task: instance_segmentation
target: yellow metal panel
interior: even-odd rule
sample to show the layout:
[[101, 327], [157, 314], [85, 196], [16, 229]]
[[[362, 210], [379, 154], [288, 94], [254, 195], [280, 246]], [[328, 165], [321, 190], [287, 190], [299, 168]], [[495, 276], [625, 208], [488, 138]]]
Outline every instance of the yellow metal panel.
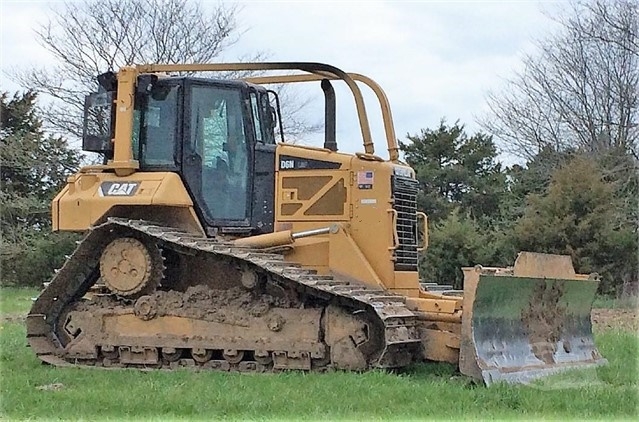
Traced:
[[310, 169], [278, 170], [276, 177], [276, 201], [275, 210], [276, 222], [315, 221], [348, 221], [348, 209], [350, 191], [348, 187], [349, 173], [343, 168], [348, 166], [350, 155], [333, 152], [327, 149], [297, 146], [285, 144], [279, 144], [277, 148], [276, 160], [279, 164], [281, 156], [292, 156], [304, 159], [335, 163], [342, 167], [338, 169]]
[[52, 218], [52, 231], [59, 231], [59, 204], [60, 198], [64, 197], [67, 193], [69, 189], [68, 185], [65, 185], [52, 201], [52, 206], [51, 210]]
[[139, 163], [133, 159], [131, 142], [132, 136], [135, 87], [138, 73], [134, 67], [122, 67], [118, 73], [118, 81], [115, 118], [115, 128], [114, 151], [113, 160], [110, 160], [108, 164], [120, 176], [127, 176], [131, 174], [139, 167]]
[[304, 263], [304, 265], [317, 270], [322, 274], [326, 274], [329, 269], [329, 254], [328, 250], [329, 246], [329, 241], [326, 234], [325, 236], [320, 236], [300, 239], [296, 240], [292, 251], [287, 255], [287, 259], [297, 262]]
[[330, 243], [329, 246], [329, 266], [332, 271], [338, 274], [352, 278], [366, 284], [378, 287], [384, 287], [383, 281], [379, 278], [370, 262], [362, 252], [355, 242], [342, 227], [338, 232], [329, 234]]
[[310, 221], [342, 221], [348, 219], [349, 192], [345, 185], [348, 179], [348, 172], [337, 170], [298, 170], [292, 171], [280, 172], [278, 187], [282, 190], [282, 194], [277, 196], [280, 200], [277, 208], [280, 221], [293, 221], [302, 219]]
[[415, 271], [394, 271], [394, 287], [400, 289], [419, 289], [419, 274]]
[[[419, 297], [419, 285], [417, 272], [394, 272], [393, 247], [396, 241], [391, 194], [391, 177], [393, 173], [393, 164], [367, 155], [352, 156], [321, 149], [279, 144], [277, 151], [277, 163], [282, 155], [307, 159], [340, 163], [340, 169], [279, 170], [277, 174], [276, 193], [276, 227], [286, 227], [294, 232], [322, 227], [322, 222], [348, 221], [347, 238], [329, 236], [329, 266], [332, 271], [348, 275], [370, 285], [382, 285], [386, 288], [400, 288], [395, 292], [413, 297]], [[346, 202], [341, 215], [332, 215], [333, 210], [316, 205], [321, 198], [333, 189], [336, 183], [343, 184], [346, 194]], [[289, 258], [304, 265], [311, 265], [311, 255], [293, 252]]]
[[398, 289], [392, 288], [391, 291], [395, 294], [408, 297], [409, 298], [417, 298], [419, 295], [419, 289]]
[[427, 360], [449, 362], [455, 364], [459, 361], [459, 335], [444, 331], [428, 329], [418, 326], [420, 334], [422, 346], [422, 358]]
[[[147, 205], [192, 208], [193, 204], [177, 173], [157, 172], [148, 173], [138, 172], [125, 177], [119, 177], [113, 173], [80, 173], [70, 178], [67, 185], [54, 200], [52, 220], [58, 224], [53, 229], [58, 230], [82, 231], [87, 229], [109, 213], [112, 208], [118, 206], [132, 206]], [[134, 184], [137, 188], [128, 196], [126, 190], [122, 190], [122, 195], [106, 195], [100, 187], [104, 185], [114, 187], [117, 192], [119, 187], [125, 187]]]
[[570, 256], [527, 252], [520, 252], [517, 257], [513, 270], [514, 276], [519, 277], [538, 277], [562, 279], [577, 279], [571, 258]]
[[[372, 161], [352, 156], [350, 169], [353, 174], [353, 182], [351, 198], [352, 210], [352, 216], [350, 230], [351, 236], [387, 288], [395, 288], [395, 276], [392, 246], [395, 242], [394, 237], [396, 231], [393, 226], [393, 221], [391, 193], [391, 185], [392, 165], [387, 162]], [[361, 188], [358, 179], [364, 172], [372, 172], [373, 176], [372, 182], [368, 188]], [[414, 296], [418, 294], [411, 292]]]
[[419, 311], [428, 312], [444, 313], [451, 314], [460, 309], [460, 304], [461, 300], [436, 299], [414, 298], [407, 298], [406, 304], [411, 308]]
[[162, 179], [160, 184], [157, 187], [153, 195], [152, 203], [155, 205], [165, 205], [174, 206], [178, 205], [185, 206], [192, 206], [193, 203], [179, 176], [173, 173], [163, 173], [167, 176]]

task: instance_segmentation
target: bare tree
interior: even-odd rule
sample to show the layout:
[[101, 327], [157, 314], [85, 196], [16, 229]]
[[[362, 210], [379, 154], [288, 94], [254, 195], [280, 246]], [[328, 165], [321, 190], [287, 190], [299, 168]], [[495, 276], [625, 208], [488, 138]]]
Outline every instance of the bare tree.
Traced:
[[35, 29], [37, 41], [51, 53], [57, 64], [51, 67], [25, 70], [14, 70], [14, 77], [24, 86], [42, 93], [53, 99], [45, 113], [45, 124], [52, 130], [73, 137], [80, 137], [82, 128], [81, 122], [84, 96], [96, 88], [95, 76], [108, 70], [116, 70], [122, 66], [137, 63], [186, 63], [211, 61], [225, 49], [237, 41], [239, 35], [236, 20], [237, 8], [220, 5], [208, 13], [197, 3], [192, 3], [185, 0], [102, 0], [83, 3], [68, 2], [53, 10], [49, 22]]
[[575, 12], [579, 15], [580, 19], [572, 19], [571, 24], [582, 32], [585, 37], [616, 45], [621, 48], [637, 54], [639, 51], [639, 21], [636, 16], [639, 12], [639, 7], [636, 2], [630, 1], [595, 1], [590, 3], [584, 3], [581, 9], [574, 8]]
[[[77, 139], [82, 136], [82, 119], [84, 96], [97, 88], [95, 76], [108, 70], [116, 70], [125, 65], [148, 63], [207, 63], [219, 58], [224, 51], [238, 41], [242, 33], [237, 23], [238, 7], [223, 2], [206, 9], [197, 1], [180, 0], [91, 0], [86, 2], [66, 2], [54, 9], [48, 23], [36, 28], [36, 38], [53, 56], [57, 64], [51, 67], [25, 70], [14, 70], [12, 76], [23, 86], [44, 94], [52, 100], [42, 114], [45, 118], [44, 124], [52, 131]], [[316, 128], [305, 123], [300, 108], [304, 101], [293, 97], [291, 107], [285, 108], [286, 122], [297, 132]], [[264, 54], [258, 52], [239, 60], [256, 61], [264, 60]], [[238, 78], [248, 75], [244, 73], [214, 75], [223, 78]]]
[[575, 149], [596, 154], [612, 151], [624, 151], [639, 159], [639, 57], [638, 40], [639, 4], [634, 0], [595, 0], [591, 2], [573, 2], [569, 11], [557, 19], [562, 28], [560, 32], [539, 42], [539, 52], [524, 58], [525, 69], [508, 80], [505, 91], [489, 93], [488, 102], [491, 112], [481, 123], [486, 129], [497, 137], [506, 151], [526, 159], [533, 157], [543, 148], [549, 146], [556, 150]]

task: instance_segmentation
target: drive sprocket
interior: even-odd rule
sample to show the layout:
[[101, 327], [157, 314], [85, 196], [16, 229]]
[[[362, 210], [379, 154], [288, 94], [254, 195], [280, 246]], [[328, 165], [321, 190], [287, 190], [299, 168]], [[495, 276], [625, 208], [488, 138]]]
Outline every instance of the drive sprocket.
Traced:
[[111, 292], [123, 297], [135, 298], [153, 292], [162, 280], [164, 272], [163, 258], [159, 249], [154, 245], [148, 246], [138, 239], [131, 237], [121, 237], [113, 240], [104, 248], [100, 258], [100, 274], [104, 283]]

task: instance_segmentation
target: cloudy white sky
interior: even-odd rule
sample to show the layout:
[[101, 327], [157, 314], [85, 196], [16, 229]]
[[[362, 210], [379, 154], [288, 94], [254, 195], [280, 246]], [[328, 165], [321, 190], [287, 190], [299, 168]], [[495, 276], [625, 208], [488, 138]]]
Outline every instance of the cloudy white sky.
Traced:
[[[417, 133], [421, 128], [434, 127], [443, 116], [451, 123], [458, 119], [471, 131], [478, 130], [476, 118], [486, 112], [485, 97], [488, 90], [499, 90], [503, 79], [520, 66], [522, 54], [534, 51], [534, 40], [556, 29], [550, 17], [562, 5], [557, 2], [523, 1], [324, 1], [243, 1], [238, 24], [246, 30], [237, 44], [227, 51], [224, 58], [229, 60], [258, 51], [267, 52], [271, 61], [317, 61], [329, 63], [348, 71], [366, 74], [380, 83], [389, 97], [393, 111], [397, 136], [402, 140], [407, 133]], [[1, 0], [1, 90], [13, 91], [20, 88], [4, 74], [9, 68], [51, 64], [51, 59], [45, 50], [36, 43], [32, 27], [47, 21], [47, 13], [54, 2]], [[361, 150], [361, 142], [352, 100], [345, 88], [336, 86], [338, 101], [338, 142], [341, 148], [351, 151]], [[380, 153], [386, 148], [377, 106], [372, 95], [367, 95], [366, 99], [377, 149]], [[323, 116], [322, 103], [319, 99], [307, 109], [308, 116]], [[321, 100], [320, 87], [305, 87], [306, 92], [316, 93]]]

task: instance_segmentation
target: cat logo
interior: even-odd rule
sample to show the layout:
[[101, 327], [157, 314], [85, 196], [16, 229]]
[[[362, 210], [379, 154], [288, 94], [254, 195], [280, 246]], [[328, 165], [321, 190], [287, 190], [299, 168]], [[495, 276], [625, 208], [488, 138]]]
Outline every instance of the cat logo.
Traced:
[[103, 182], [100, 186], [100, 190], [99, 192], [100, 196], [133, 196], [137, 190], [140, 184], [139, 182], [125, 182], [121, 183], [111, 182]]

